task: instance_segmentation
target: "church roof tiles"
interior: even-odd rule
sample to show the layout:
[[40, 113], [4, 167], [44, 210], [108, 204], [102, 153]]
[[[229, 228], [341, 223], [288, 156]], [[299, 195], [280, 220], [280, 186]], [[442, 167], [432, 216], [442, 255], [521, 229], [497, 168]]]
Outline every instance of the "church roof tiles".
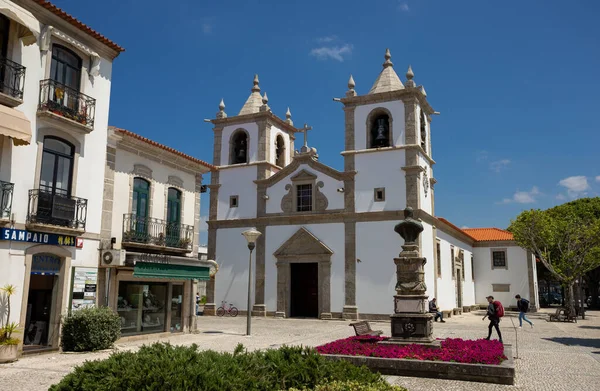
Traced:
[[514, 235], [510, 232], [502, 229], [496, 228], [466, 228], [462, 230], [477, 241], [510, 241], [514, 240]]

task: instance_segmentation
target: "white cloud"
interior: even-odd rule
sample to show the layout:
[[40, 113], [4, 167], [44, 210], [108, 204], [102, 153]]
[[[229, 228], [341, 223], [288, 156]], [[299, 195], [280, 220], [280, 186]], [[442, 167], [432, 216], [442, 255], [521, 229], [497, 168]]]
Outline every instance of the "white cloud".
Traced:
[[490, 163], [490, 169], [498, 173], [504, 169], [508, 167], [508, 165], [512, 162], [508, 159], [501, 159], [503, 160], [495, 161]]
[[337, 40], [338, 37], [335, 35], [330, 35], [332, 36], [327, 36], [318, 38], [315, 40], [319, 43], [330, 43]]
[[597, 182], [600, 182], [600, 176], [596, 176], [595, 179]]
[[325, 46], [318, 48], [313, 48], [309, 54], [323, 60], [332, 59], [342, 62], [345, 60], [344, 56], [348, 56], [352, 53], [353, 47], [351, 44], [345, 44], [341, 46], [331, 46], [329, 47]]
[[485, 161], [487, 160], [489, 155], [488, 152], [489, 151], [481, 150], [476, 152], [476, 161], [479, 162]]
[[409, 5], [404, 1], [400, 1], [398, 7], [399, 10], [405, 12], [411, 11], [410, 10]]
[[519, 203], [523, 204], [534, 203], [538, 200], [535, 199], [541, 194], [535, 185], [530, 191], [519, 191], [515, 192], [512, 198], [506, 198], [499, 202], [500, 204]]
[[466, 229], [471, 228], [465, 225], [464, 225], [460, 227], [462, 228], [460, 229]]
[[587, 195], [586, 191], [590, 189], [590, 186], [586, 177], [584, 176], [573, 176], [563, 179], [559, 183], [559, 185], [564, 187], [567, 189], [567, 193], [572, 199], [577, 197]]
[[556, 197], [557, 200], [562, 201], [566, 199], [566, 196], [563, 194], [558, 194]]

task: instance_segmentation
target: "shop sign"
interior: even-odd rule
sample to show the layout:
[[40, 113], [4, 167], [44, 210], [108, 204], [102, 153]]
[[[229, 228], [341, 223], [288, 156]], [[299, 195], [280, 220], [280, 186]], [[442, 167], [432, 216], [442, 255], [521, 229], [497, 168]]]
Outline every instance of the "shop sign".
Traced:
[[136, 261], [137, 262], [157, 263], [164, 264], [169, 264], [170, 262], [170, 258], [168, 255], [162, 254], [140, 253], [142, 254], [135, 254], [133, 255], [134, 265]]
[[71, 310], [95, 306], [96, 302], [97, 288], [97, 274], [98, 272], [96, 268], [77, 267], [73, 267], [73, 275], [71, 299]]
[[43, 244], [75, 247], [77, 238], [75, 236], [46, 233], [34, 232], [23, 230], [7, 228], [2, 228], [0, 231], [0, 236], [1, 240], [8, 240], [12, 241], [36, 243]]
[[32, 261], [31, 274], [52, 275], [59, 274], [60, 270], [60, 258], [54, 255], [50, 254], [37, 254], [32, 256]]

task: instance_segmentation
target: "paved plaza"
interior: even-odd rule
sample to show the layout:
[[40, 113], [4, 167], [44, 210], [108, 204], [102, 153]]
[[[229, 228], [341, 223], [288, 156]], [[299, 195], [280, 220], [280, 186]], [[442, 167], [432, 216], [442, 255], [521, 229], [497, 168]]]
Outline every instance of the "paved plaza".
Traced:
[[[405, 377], [388, 377], [389, 382], [406, 387], [409, 391], [454, 390], [555, 390], [584, 391], [597, 390], [600, 383], [600, 312], [589, 312], [584, 320], [577, 323], [550, 323], [534, 315], [535, 328], [531, 329], [526, 323], [522, 330], [513, 329], [511, 318], [518, 327], [517, 318], [505, 317], [501, 323], [501, 328], [505, 342], [513, 345], [513, 355], [517, 353], [516, 338], [518, 334], [518, 359], [516, 359], [517, 377], [515, 386], [507, 386], [478, 383]], [[249, 349], [275, 348], [285, 344], [313, 346], [352, 335], [353, 331], [346, 321], [331, 321], [261, 318], [253, 318], [252, 337], [245, 336], [246, 317], [229, 318], [199, 317], [199, 333], [173, 336], [159, 340], [180, 345], [198, 344], [201, 348], [222, 351], [232, 351], [239, 342]], [[49, 386], [57, 382], [75, 366], [87, 360], [103, 359], [110, 355], [110, 351], [93, 353], [77, 354], [54, 353], [23, 357], [17, 362], [0, 366], [0, 390], [27, 391], [47, 390]], [[460, 338], [471, 339], [487, 336], [487, 322], [480, 320], [484, 313], [471, 313], [450, 318], [445, 324], [435, 323], [434, 333], [437, 338]], [[116, 350], [135, 350], [141, 345], [157, 341], [159, 339], [150, 339], [117, 343]], [[373, 329], [381, 329], [389, 336], [390, 323], [372, 322]]]

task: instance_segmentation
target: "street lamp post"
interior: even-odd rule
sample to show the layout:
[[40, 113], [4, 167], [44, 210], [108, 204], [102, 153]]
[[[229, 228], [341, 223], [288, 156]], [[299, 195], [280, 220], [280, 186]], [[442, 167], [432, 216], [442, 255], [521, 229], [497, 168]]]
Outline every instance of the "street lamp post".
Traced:
[[246, 335], [251, 335], [251, 293], [252, 271], [252, 253], [256, 245], [256, 241], [261, 234], [262, 233], [258, 231], [254, 227], [241, 233], [247, 241], [248, 248], [250, 252], [249, 258], [248, 279], [248, 293], [247, 316], [247, 331]]

